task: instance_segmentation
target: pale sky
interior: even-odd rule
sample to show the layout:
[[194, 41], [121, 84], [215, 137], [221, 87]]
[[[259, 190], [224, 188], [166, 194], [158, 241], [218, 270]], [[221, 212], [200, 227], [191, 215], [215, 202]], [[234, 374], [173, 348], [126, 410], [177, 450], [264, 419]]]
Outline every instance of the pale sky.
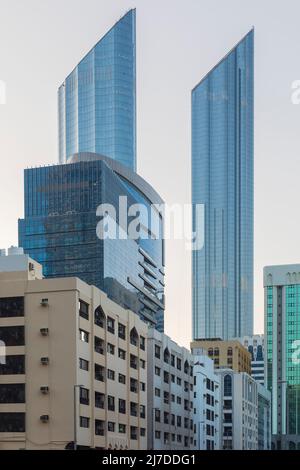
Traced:
[[[126, 11], [133, 7], [137, 7], [137, 44], [138, 172], [147, 179], [169, 204], [190, 202], [191, 133], [190, 126], [190, 93], [195, 84], [255, 25], [255, 302], [255, 332], [263, 333], [263, 301], [262, 270], [265, 265], [300, 262], [299, 222], [300, 134], [300, 107], [291, 103], [291, 88], [293, 80], [300, 80], [300, 0], [288, 0], [282, 2], [271, 0], [121, 0], [0, 0], [0, 79], [7, 83], [7, 105], [0, 105], [0, 152], [2, 163], [0, 174], [0, 213], [1, 217], [0, 246], [4, 248], [17, 243], [17, 218], [23, 216], [23, 168], [56, 163], [58, 159], [57, 140], [57, 88], [83, 56]], [[183, 345], [188, 346], [191, 336], [191, 275], [190, 252], [185, 250], [184, 242], [167, 242], [166, 278], [167, 288], [166, 333]]]

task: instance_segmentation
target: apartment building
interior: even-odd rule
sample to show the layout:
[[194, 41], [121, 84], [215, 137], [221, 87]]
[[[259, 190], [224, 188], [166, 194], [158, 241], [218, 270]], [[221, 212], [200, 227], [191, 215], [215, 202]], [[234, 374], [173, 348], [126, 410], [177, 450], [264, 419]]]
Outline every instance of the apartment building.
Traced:
[[220, 416], [221, 412], [220, 407], [220, 380], [214, 369], [214, 361], [208, 357], [206, 350], [196, 349], [194, 351], [194, 418], [195, 448], [198, 450], [220, 450]]
[[192, 352], [197, 349], [203, 349], [207, 351], [209, 357], [214, 360], [215, 369], [229, 368], [237, 372], [245, 372], [251, 375], [251, 355], [242, 345], [239, 340], [224, 341], [220, 339], [201, 339], [191, 342], [191, 348]]
[[165, 450], [186, 450], [194, 448], [193, 398], [193, 360], [192, 356], [188, 350], [178, 345], [167, 336], [149, 327], [148, 336], [148, 416], [148, 449]]
[[245, 372], [239, 373], [230, 369], [221, 369], [216, 371], [220, 381], [221, 397], [221, 410], [220, 425], [221, 449], [228, 450], [258, 450], [258, 388], [259, 384], [249, 375]]
[[80, 448], [113, 449], [147, 449], [147, 326], [136, 314], [124, 309], [112, 301], [96, 287], [90, 286], [76, 278], [42, 279], [42, 266], [32, 260], [26, 255], [0, 256], [0, 341], [5, 344], [6, 356], [0, 365], [0, 449], [60, 449], [73, 448], [74, 444]]

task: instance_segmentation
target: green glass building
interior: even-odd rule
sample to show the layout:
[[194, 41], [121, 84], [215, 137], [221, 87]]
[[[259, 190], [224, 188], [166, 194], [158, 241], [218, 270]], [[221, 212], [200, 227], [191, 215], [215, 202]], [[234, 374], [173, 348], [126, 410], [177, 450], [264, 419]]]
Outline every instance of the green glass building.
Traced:
[[267, 266], [264, 270], [265, 304], [265, 327], [267, 352], [265, 362], [265, 370], [266, 384], [272, 395], [272, 423], [273, 443], [275, 448], [300, 449], [300, 265]]

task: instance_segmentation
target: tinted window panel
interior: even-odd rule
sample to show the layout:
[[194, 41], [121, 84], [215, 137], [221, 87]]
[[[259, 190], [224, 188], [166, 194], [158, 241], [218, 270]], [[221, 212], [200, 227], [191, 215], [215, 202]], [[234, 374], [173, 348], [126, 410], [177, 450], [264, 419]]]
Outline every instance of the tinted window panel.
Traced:
[[0, 403], [6, 404], [7, 403], [25, 403], [25, 384], [0, 384]]
[[0, 327], [0, 341], [5, 342], [3, 343], [7, 346], [24, 346], [25, 344], [24, 326], [15, 326], [11, 327]]
[[0, 298], [0, 318], [17, 317], [23, 317], [24, 315], [24, 298], [22, 297], [15, 297], [11, 298]]
[[0, 432], [25, 432], [25, 413], [0, 413]]
[[6, 364], [0, 364], [0, 375], [8, 375], [21, 374], [25, 374], [25, 356], [23, 355], [18, 355], [14, 356], [6, 356]]

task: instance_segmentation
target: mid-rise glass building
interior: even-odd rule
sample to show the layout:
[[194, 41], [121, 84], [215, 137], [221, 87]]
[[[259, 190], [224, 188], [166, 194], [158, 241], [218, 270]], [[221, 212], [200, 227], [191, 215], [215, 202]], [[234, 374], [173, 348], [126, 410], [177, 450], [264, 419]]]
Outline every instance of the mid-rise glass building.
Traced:
[[192, 182], [193, 230], [197, 232], [200, 225], [195, 214], [197, 205], [204, 205], [204, 249], [193, 251], [192, 272], [193, 302], [193, 339], [220, 338], [225, 340], [253, 334], [253, 133], [253, 122], [254, 38], [254, 32], [252, 29], [202, 80], [192, 91]]
[[[23, 247], [26, 254], [42, 264], [45, 278], [70, 277], [77, 277], [107, 293], [110, 298], [124, 307], [132, 310], [160, 331], [164, 331], [164, 256], [163, 223], [161, 212], [154, 204], [163, 205], [161, 198], [148, 183], [128, 168], [115, 160], [95, 154], [85, 153], [74, 155], [68, 160], [68, 164], [29, 169], [25, 170], [25, 218], [19, 221], [19, 246]], [[142, 235], [137, 239], [130, 238], [124, 239], [122, 234], [114, 238], [99, 238], [96, 230], [101, 218], [95, 213], [100, 204], [109, 204], [116, 209], [116, 214], [110, 214], [121, 233], [126, 234], [128, 226], [135, 220], [134, 212], [129, 213], [128, 209], [138, 203], [147, 210], [142, 216], [138, 231]], [[126, 197], [125, 208], [129, 216], [127, 221], [119, 210], [120, 197]]]
[[265, 308], [265, 339], [267, 351], [265, 362], [265, 382], [272, 395], [272, 424], [273, 444], [278, 449], [300, 449], [300, 264], [296, 265], [287, 265], [264, 267]]
[[60, 87], [58, 93], [59, 115], [59, 163], [65, 163], [73, 154], [81, 152], [90, 152], [102, 154], [118, 161], [136, 171], [136, 28], [135, 21], [137, 12], [133, 9], [117, 22], [80, 62]]

